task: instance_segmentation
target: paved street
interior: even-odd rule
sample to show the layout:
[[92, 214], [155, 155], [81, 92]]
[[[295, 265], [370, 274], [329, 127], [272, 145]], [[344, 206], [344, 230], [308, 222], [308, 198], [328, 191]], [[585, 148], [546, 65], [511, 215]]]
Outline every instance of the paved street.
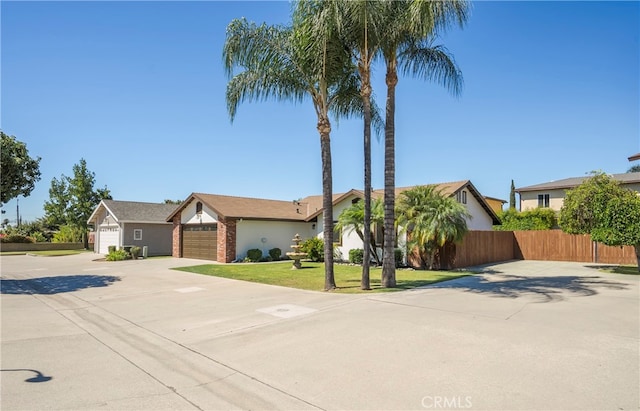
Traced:
[[640, 405], [640, 276], [605, 274], [587, 264], [523, 261], [486, 266], [482, 274], [415, 290], [385, 294], [345, 295], [288, 289], [174, 271], [169, 268], [204, 263], [198, 260], [165, 258], [111, 263], [94, 260], [94, 253], [62, 257], [1, 256], [1, 410], [413, 410], [436, 409], [521, 410], [637, 410]]

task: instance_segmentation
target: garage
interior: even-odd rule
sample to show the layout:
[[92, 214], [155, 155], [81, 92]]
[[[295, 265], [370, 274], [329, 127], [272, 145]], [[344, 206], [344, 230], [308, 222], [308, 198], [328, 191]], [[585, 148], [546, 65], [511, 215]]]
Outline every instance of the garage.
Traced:
[[203, 225], [183, 225], [182, 231], [183, 233], [182, 256], [185, 258], [189, 258], [211, 260], [217, 261], [217, 224], [207, 224]]
[[99, 243], [99, 254], [108, 254], [108, 246], [116, 246], [117, 249], [120, 244], [120, 230], [118, 226], [112, 226], [110, 227], [100, 227], [99, 232], [98, 245]]

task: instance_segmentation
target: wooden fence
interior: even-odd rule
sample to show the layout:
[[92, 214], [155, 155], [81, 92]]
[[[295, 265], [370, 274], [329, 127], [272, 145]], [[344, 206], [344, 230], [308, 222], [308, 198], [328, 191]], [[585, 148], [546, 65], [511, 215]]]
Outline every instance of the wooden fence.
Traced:
[[[465, 237], [461, 244], [456, 245], [455, 250], [448, 247], [440, 250], [440, 260], [442, 268], [459, 268], [511, 260], [540, 260], [633, 265], [637, 264], [635, 250], [633, 246], [613, 247], [593, 242], [589, 235], [571, 235], [558, 230], [539, 231], [470, 231]], [[409, 265], [419, 267], [420, 261], [415, 253], [410, 253], [409, 258]]]

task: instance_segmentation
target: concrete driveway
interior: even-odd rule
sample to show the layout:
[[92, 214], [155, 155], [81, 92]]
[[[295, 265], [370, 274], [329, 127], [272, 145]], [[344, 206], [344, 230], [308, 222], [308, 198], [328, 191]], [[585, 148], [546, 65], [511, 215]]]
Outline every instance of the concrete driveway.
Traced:
[[411, 291], [366, 295], [342, 295], [288, 289], [174, 271], [169, 268], [204, 263], [197, 260], [166, 258], [113, 263], [92, 261], [94, 254], [59, 257], [2, 256], [1, 409], [6, 410], [105, 410], [309, 410], [409, 410], [444, 409], [503, 410], [636, 410], [640, 404], [640, 305], [639, 276], [608, 275], [584, 264], [524, 261], [485, 266], [482, 274]]

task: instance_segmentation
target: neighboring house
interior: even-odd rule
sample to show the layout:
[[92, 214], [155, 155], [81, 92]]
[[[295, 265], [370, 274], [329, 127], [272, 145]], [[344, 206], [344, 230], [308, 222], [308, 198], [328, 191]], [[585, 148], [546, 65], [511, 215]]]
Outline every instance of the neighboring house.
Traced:
[[[559, 211], [562, 207], [567, 190], [572, 189], [576, 187], [590, 177], [587, 176], [583, 177], [577, 177], [564, 179], [515, 189], [520, 197], [520, 210], [525, 210], [539, 207], [550, 208], [554, 210]], [[625, 188], [640, 192], [640, 172], [632, 173], [614, 174], [610, 176], [619, 182]]]
[[204, 259], [228, 263], [245, 257], [248, 249], [259, 248], [265, 256], [271, 248], [280, 248], [283, 256], [289, 251], [295, 233], [305, 239], [315, 235], [316, 224], [315, 219], [308, 219], [306, 207], [297, 202], [250, 198], [198, 193], [193, 193], [165, 219], [173, 224], [173, 241], [172, 256], [177, 257]]
[[[173, 224], [173, 243], [172, 256], [177, 257], [207, 259], [226, 263], [243, 259], [249, 249], [258, 248], [266, 255], [271, 248], [280, 248], [283, 256], [291, 250], [292, 240], [295, 234], [299, 234], [303, 239], [318, 237], [322, 238], [323, 233], [322, 212], [322, 195], [307, 197], [298, 201], [283, 201], [209, 194], [193, 193], [165, 219]], [[470, 230], [491, 230], [494, 224], [500, 224], [497, 215], [469, 180], [451, 183], [438, 184], [438, 189], [447, 195], [454, 196], [465, 205], [473, 217], [467, 222]], [[346, 260], [349, 249], [362, 248], [362, 242], [355, 232], [336, 233], [334, 240], [338, 251]], [[333, 195], [334, 223], [343, 210], [364, 197], [363, 192], [358, 190]], [[383, 190], [375, 190], [371, 193], [374, 198], [383, 198]], [[397, 194], [411, 187], [395, 189]]]
[[503, 211], [503, 205], [508, 201], [492, 197], [486, 196], [484, 198], [489, 205], [494, 211], [496, 214], [502, 211]]
[[119, 248], [125, 246], [137, 246], [142, 247], [147, 246], [148, 256], [171, 255], [172, 247], [172, 225], [166, 221], [167, 216], [175, 210], [178, 205], [172, 204], [163, 204], [140, 202], [108, 200], [102, 200], [88, 219], [88, 223], [94, 227], [95, 235], [94, 252], [107, 255], [109, 246], [115, 246]]

